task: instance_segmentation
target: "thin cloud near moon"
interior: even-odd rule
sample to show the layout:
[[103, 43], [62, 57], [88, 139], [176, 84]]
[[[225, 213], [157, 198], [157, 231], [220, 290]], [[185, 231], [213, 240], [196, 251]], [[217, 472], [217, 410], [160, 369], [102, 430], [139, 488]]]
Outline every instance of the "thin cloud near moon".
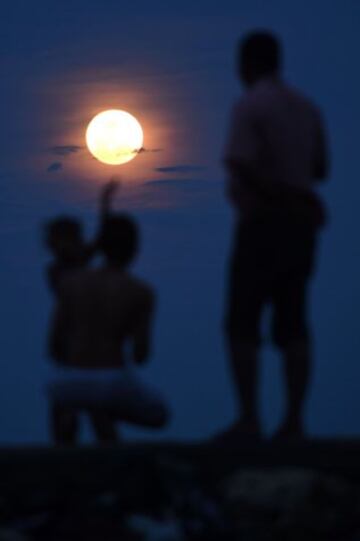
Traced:
[[[72, 144], [67, 145], [59, 145], [51, 147], [48, 149], [50, 153], [55, 155], [62, 156], [66, 156], [77, 153], [81, 151], [86, 149], [86, 147]], [[143, 147], [135, 152], [139, 153], [150, 152], [154, 153], [161, 152], [165, 149], [161, 148], [147, 148]]]
[[194, 165], [174, 165], [176, 166], [172, 166], [158, 167], [154, 169], [155, 171], [163, 173], [194, 173], [206, 170], [206, 166]]
[[50, 164], [47, 169], [48, 172], [54, 172], [58, 171], [62, 169], [62, 163], [60, 162], [53, 162], [55, 163]]
[[51, 153], [60, 156], [65, 156], [76, 153], [86, 148], [84, 146], [74, 145], [57, 145], [59, 146], [54, 146], [49, 149]]
[[[69, 144], [67, 145], [58, 145], [48, 148], [49, 153], [58, 156], [65, 158], [70, 155], [78, 153], [86, 149], [87, 147], [73, 144]], [[47, 172], [52, 173], [59, 171], [63, 169], [63, 163], [58, 161], [50, 164], [47, 168]], [[161, 148], [147, 148], [143, 147], [139, 150], [133, 151], [139, 154], [144, 153], [156, 153], [161, 152], [165, 149]], [[96, 159], [92, 156], [88, 156], [94, 160]], [[158, 169], [160, 172], [161, 168]]]

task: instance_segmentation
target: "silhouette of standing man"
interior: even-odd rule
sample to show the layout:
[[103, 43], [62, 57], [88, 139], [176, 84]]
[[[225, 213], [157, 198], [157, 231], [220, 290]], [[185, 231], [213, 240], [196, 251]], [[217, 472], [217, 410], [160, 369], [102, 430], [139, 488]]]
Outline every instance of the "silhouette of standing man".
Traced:
[[311, 339], [307, 311], [308, 284], [313, 271], [317, 236], [326, 219], [324, 207], [313, 189], [316, 183], [324, 179], [328, 174], [327, 153], [323, 123], [319, 110], [310, 100], [284, 82], [281, 77], [281, 48], [277, 38], [267, 32], [253, 32], [240, 43], [238, 58], [239, 76], [247, 91], [234, 106], [224, 159], [228, 175], [227, 194], [240, 217], [236, 228], [230, 267], [230, 279], [226, 323], [226, 332], [232, 371], [238, 398], [238, 416], [234, 424], [220, 436], [226, 438], [258, 437], [261, 433], [258, 405], [258, 349], [261, 344], [260, 325], [264, 307], [269, 303], [272, 308], [272, 341], [280, 349], [283, 359], [287, 401], [284, 419], [276, 435], [279, 439], [304, 436], [303, 409], [311, 373]]

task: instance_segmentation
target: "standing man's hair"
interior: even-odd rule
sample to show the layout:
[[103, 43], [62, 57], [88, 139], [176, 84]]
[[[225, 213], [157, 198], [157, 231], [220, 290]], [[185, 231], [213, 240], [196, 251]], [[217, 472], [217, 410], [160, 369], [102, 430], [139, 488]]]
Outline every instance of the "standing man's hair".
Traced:
[[281, 45], [277, 37], [270, 32], [266, 31], [256, 31], [248, 34], [239, 42], [238, 57], [239, 64], [246, 69], [250, 69], [260, 75], [265, 75], [277, 72], [281, 66]]

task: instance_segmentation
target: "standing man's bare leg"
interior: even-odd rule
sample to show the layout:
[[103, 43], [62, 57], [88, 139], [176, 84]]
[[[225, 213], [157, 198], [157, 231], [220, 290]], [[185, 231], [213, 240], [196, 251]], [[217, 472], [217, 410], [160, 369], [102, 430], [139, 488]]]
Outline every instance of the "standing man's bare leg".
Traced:
[[304, 406], [307, 395], [311, 373], [312, 357], [310, 344], [306, 341], [299, 341], [288, 345], [283, 351], [284, 375], [286, 390], [286, 407], [284, 420], [279, 430], [276, 435], [279, 437], [304, 437]]
[[230, 339], [230, 358], [231, 368], [235, 386], [237, 401], [237, 420], [235, 424], [242, 432], [255, 435], [259, 434], [260, 430], [258, 399], [258, 349], [256, 345], [241, 343], [235, 339]]

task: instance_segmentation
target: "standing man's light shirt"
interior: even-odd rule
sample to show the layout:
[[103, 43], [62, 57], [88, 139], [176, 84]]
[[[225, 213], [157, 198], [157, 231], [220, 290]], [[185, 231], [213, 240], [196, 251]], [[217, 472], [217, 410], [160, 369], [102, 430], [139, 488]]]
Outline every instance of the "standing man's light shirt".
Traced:
[[224, 157], [229, 170], [229, 183], [237, 193], [241, 210], [246, 213], [257, 207], [260, 202], [255, 189], [253, 191], [248, 183], [242, 182], [241, 176], [235, 173], [237, 165], [248, 167], [264, 183], [282, 183], [297, 190], [311, 193], [314, 183], [326, 175], [327, 163], [327, 156], [323, 122], [318, 108], [308, 99], [276, 77], [269, 77], [261, 80], [248, 90], [235, 105], [232, 111], [230, 126]]

